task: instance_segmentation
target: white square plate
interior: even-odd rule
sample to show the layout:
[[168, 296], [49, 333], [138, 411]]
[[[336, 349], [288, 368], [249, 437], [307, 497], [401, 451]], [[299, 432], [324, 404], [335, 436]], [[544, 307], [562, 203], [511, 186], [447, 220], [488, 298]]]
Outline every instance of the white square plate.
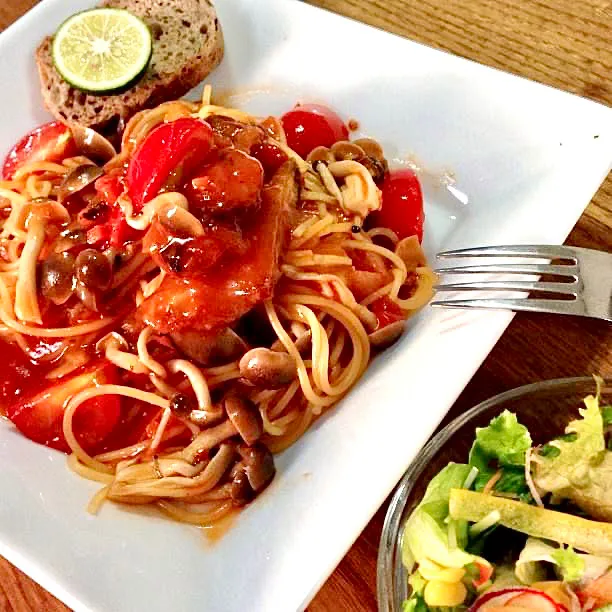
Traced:
[[[96, 487], [67, 471], [64, 456], [24, 440], [5, 422], [0, 423], [0, 552], [74, 609], [105, 612], [230, 611], [292, 611], [305, 606], [348, 549], [488, 353], [512, 317], [507, 313], [464, 313], [424, 310], [401, 341], [374, 363], [358, 388], [277, 461], [278, 475], [267, 493], [246, 510], [218, 543], [208, 545], [199, 530], [107, 505], [95, 519], [84, 508]], [[427, 197], [426, 247], [430, 255], [441, 248], [500, 243], [561, 243], [609, 170], [612, 153], [612, 109], [475, 64], [290, 0], [218, 0], [218, 10], [226, 38], [226, 57], [210, 81], [219, 89], [252, 90], [234, 101], [258, 113], [281, 113], [298, 100], [322, 100], [359, 122], [363, 131], [381, 140], [391, 157], [416, 159], [430, 173], [423, 175]], [[90, 0], [45, 0], [0, 37], [0, 71], [1, 97], [0, 154], [28, 129], [48, 119], [40, 97], [33, 56], [37, 42], [69, 15], [94, 3]], [[456, 183], [438, 179], [451, 173]]]

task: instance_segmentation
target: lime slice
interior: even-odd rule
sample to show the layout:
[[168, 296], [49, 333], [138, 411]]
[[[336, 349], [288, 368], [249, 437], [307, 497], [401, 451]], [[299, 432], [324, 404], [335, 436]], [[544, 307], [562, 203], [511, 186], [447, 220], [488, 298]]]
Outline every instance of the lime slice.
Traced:
[[98, 8], [76, 14], [66, 20], [60, 27], [54, 37], [52, 50], [54, 63], [61, 76], [74, 87], [91, 93], [107, 93], [125, 87], [145, 70], [150, 60], [152, 52], [152, 39], [148, 27], [142, 20], [124, 9]]

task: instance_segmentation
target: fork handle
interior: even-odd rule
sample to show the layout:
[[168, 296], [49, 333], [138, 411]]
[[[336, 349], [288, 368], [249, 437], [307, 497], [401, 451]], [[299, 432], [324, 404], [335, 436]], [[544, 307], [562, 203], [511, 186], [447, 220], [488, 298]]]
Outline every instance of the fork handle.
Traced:
[[505, 310], [532, 312], [537, 312], [555, 314], [581, 316], [592, 318], [601, 319], [612, 322], [612, 315], [602, 315], [590, 313], [581, 299], [571, 300], [517, 298], [497, 299], [482, 298], [469, 300], [452, 299], [448, 300], [434, 300], [430, 306], [437, 307], [472, 309]]

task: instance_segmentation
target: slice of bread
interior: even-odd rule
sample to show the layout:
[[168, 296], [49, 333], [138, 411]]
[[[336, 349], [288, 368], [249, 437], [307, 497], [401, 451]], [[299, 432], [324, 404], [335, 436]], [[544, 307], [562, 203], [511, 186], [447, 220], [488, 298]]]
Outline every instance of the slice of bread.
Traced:
[[52, 37], [45, 38], [37, 49], [36, 60], [46, 107], [58, 120], [77, 123], [108, 133], [114, 131], [139, 110], [153, 107], [165, 101], [179, 98], [201, 82], [221, 61], [224, 49], [223, 34], [214, 8], [209, 0], [105, 0], [100, 6], [126, 9], [146, 22], [153, 34], [153, 52], [151, 61], [143, 77], [126, 91], [110, 95], [93, 95], [77, 90], [64, 81], [55, 68], [51, 53]]

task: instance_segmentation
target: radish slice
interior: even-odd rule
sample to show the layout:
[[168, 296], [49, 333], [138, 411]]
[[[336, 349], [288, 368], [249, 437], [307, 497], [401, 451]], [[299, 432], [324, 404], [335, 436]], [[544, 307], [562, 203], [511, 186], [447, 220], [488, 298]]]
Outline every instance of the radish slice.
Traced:
[[544, 593], [525, 593], [512, 598], [506, 605], [513, 606], [522, 607], [535, 610], [539, 610], [542, 612], [558, 612], [558, 606], [554, 601], [554, 600]]
[[563, 612], [563, 606], [559, 606], [555, 601], [543, 592], [533, 589], [518, 587], [490, 591], [479, 597], [468, 612], [483, 612], [492, 608], [499, 608], [508, 605], [536, 610], [543, 612]]
[[481, 610], [485, 610], [491, 607], [501, 607], [508, 601], [516, 597], [529, 591], [528, 589], [520, 587], [512, 587], [488, 592], [479, 597], [469, 610], [469, 612], [476, 612]]

